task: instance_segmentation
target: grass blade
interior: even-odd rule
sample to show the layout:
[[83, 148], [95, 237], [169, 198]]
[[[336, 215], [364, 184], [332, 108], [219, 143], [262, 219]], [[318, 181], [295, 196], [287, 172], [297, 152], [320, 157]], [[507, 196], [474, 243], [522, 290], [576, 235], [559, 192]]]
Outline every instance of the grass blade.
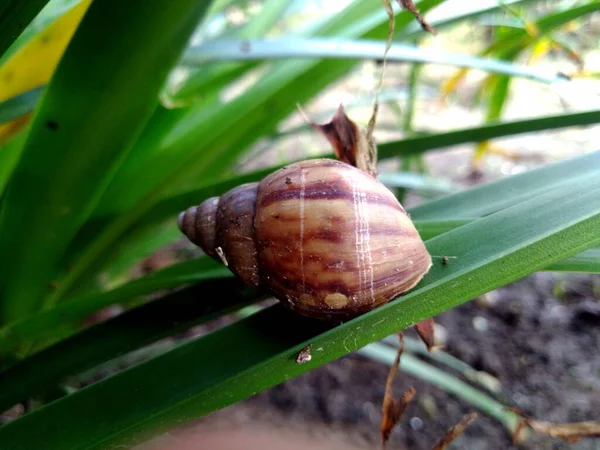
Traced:
[[579, 254], [553, 264], [549, 266], [546, 270], [550, 271], [565, 272], [592, 273], [600, 273], [600, 248], [593, 248], [585, 251]]
[[[265, 297], [244, 286], [238, 280], [220, 279], [205, 281], [134, 309], [85, 330], [29, 357], [0, 372], [0, 385], [11, 387], [0, 391], [0, 410], [4, 410], [18, 402], [42, 394], [63, 382], [70, 376], [79, 374], [104, 362], [232, 311]], [[35, 370], [36, 367], [44, 367], [43, 371]], [[215, 297], [212, 292], [219, 293]]]
[[68, 300], [52, 308], [24, 318], [6, 326], [0, 329], [0, 352], [13, 351], [36, 340], [43, 339], [56, 339], [75, 332], [87, 316], [115, 304], [130, 304], [139, 297], [166, 289], [170, 289], [210, 279], [227, 278], [233, 277], [230, 271], [210, 258], [197, 258], [192, 260], [179, 263], [124, 284], [115, 289]]
[[[354, 40], [311, 38], [285, 38], [281, 39], [240, 41], [242, 40], [216, 40], [192, 47], [186, 51], [182, 61], [183, 65], [194, 66], [209, 64], [218, 61], [253, 61], [302, 58], [337, 59], [378, 59], [383, 53], [386, 42], [371, 40]], [[498, 60], [486, 59], [446, 52], [435, 51], [411, 45], [395, 43], [388, 53], [387, 58], [390, 63], [394, 61], [420, 63], [432, 63], [464, 67], [513, 76], [527, 78], [546, 83], [551, 83], [568, 79], [560, 74], [553, 74]]]
[[425, 203], [410, 209], [411, 217], [416, 220], [430, 220], [451, 219], [457, 216], [462, 217], [481, 217], [511, 206], [547, 191], [574, 184], [589, 177], [598, 177], [600, 168], [600, 150], [561, 162], [546, 165], [527, 172], [506, 178], [471, 189]]
[[21, 133], [20, 135], [16, 136], [7, 142], [4, 146], [0, 147], [0, 199], [8, 182], [10, 175], [18, 161], [26, 137], [25, 133]]
[[422, 191], [427, 191], [448, 193], [456, 190], [456, 186], [452, 183], [448, 181], [411, 172], [380, 172], [377, 177], [381, 182], [389, 188], [400, 188], [417, 190]]
[[[12, 259], [0, 261], [1, 316], [3, 321], [11, 321], [38, 309], [47, 301], [52, 289], [49, 285], [57, 274], [60, 257], [92, 210], [113, 174], [156, 106], [158, 94], [169, 72], [208, 5], [204, 2], [178, 0], [167, 9], [141, 0], [127, 2], [125, 6], [115, 0], [92, 3], [76, 33], [44, 95], [25, 144], [21, 159], [8, 186], [2, 203], [0, 253], [13, 255]], [[111, 24], [111, 33], [105, 33], [108, 20]]]
[[[501, 385], [499, 380], [486, 372], [477, 370], [463, 361], [442, 350], [438, 349], [432, 352], [429, 351], [422, 341], [404, 336], [405, 350], [411, 353], [444, 365], [448, 368], [455, 371], [469, 381], [479, 385], [493, 394], [497, 394], [501, 393]], [[399, 349], [398, 341], [391, 336], [380, 341], [396, 349]]]
[[44, 87], [37, 87], [39, 88], [32, 89], [0, 103], [0, 124], [10, 121], [33, 111], [37, 105], [37, 103], [43, 91]]

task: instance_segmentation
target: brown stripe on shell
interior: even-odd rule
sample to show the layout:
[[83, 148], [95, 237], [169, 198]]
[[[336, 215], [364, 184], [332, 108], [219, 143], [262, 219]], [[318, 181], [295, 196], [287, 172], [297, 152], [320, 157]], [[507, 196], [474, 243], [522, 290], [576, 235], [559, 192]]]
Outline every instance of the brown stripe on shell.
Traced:
[[219, 197], [213, 197], [203, 201], [198, 207], [195, 216], [195, 222], [194, 224], [196, 232], [198, 244], [203, 250], [207, 254], [213, 258], [218, 259], [218, 256], [215, 250], [216, 242], [216, 213], [219, 201]]
[[[266, 207], [276, 202], [297, 199], [299, 199], [302, 193], [305, 200], [346, 200], [350, 203], [354, 203], [353, 192], [342, 178], [338, 180], [318, 181], [310, 182], [302, 189], [300, 184], [286, 189], [274, 189], [266, 195], [261, 197], [259, 207]], [[384, 205], [397, 210], [405, 212], [395, 198], [389, 196], [363, 190], [365, 197], [365, 202], [369, 204], [375, 204]]]
[[300, 181], [299, 177], [300, 169], [307, 170], [313, 168], [335, 168], [355, 170], [355, 168], [345, 163], [336, 160], [323, 158], [321, 159], [315, 159], [307, 160], [285, 166], [273, 172], [263, 179], [264, 186], [269, 187], [275, 185], [281, 187], [290, 184], [285, 182], [287, 177], [290, 177], [293, 184], [299, 183]]
[[259, 283], [257, 254], [253, 226], [258, 183], [249, 183], [239, 186], [229, 191], [220, 198], [216, 216], [216, 246], [221, 248], [224, 258], [227, 262], [229, 268], [247, 284], [253, 287], [258, 287]]
[[197, 239], [197, 236], [195, 224], [196, 216], [197, 206], [192, 206], [179, 214], [178, 219], [178, 226], [181, 232], [193, 243], [199, 246], [200, 245]]

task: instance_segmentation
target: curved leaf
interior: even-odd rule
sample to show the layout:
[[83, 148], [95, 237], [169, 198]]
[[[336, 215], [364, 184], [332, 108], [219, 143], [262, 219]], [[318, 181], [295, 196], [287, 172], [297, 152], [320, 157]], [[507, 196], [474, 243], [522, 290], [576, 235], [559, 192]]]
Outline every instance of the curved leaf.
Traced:
[[[215, 40], [190, 48], [185, 53], [181, 63], [192, 67], [200, 66], [220, 61], [248, 61], [304, 58], [335, 59], [376, 59], [381, 57], [385, 48], [385, 42], [372, 40], [354, 40], [315, 38], [284, 38], [267, 40]], [[403, 61], [417, 63], [429, 63], [450, 65], [527, 78], [546, 83], [552, 83], [569, 79], [562, 75], [548, 73], [499, 60], [487, 59], [452, 53], [435, 51], [417, 46], [395, 43], [390, 49], [387, 55], [387, 61]]]
[[179, 263], [137, 279], [109, 291], [92, 294], [68, 300], [54, 307], [26, 317], [10, 324], [0, 329], [0, 351], [9, 351], [28, 344], [37, 339], [55, 339], [76, 331], [87, 316], [115, 304], [127, 304], [141, 296], [166, 289], [170, 289], [210, 279], [227, 278], [232, 276], [231, 272], [220, 264], [208, 257], [203, 257]]
[[[202, 281], [192, 287], [178, 291], [134, 309], [85, 330], [29, 357], [0, 372], [0, 385], [11, 388], [0, 390], [0, 410], [4, 410], [20, 401], [39, 395], [65, 381], [68, 376], [78, 374], [99, 364], [222, 315], [264, 298], [264, 294], [260, 294], [244, 286], [238, 280], [224, 279]], [[35, 370], [43, 366], [44, 370]]]
[[33, 89], [32, 89], [2, 102], [0, 102], [0, 124], [5, 123], [31, 112], [34, 110], [43, 91], [44, 87], [43, 86]]

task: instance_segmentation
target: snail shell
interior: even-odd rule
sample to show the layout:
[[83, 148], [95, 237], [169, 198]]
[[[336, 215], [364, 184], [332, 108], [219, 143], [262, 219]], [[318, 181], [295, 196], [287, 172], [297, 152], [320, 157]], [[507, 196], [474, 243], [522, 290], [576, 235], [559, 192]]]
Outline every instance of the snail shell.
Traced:
[[431, 257], [410, 218], [391, 191], [374, 177], [346, 163], [328, 159], [315, 159], [292, 164], [274, 172], [258, 183], [249, 183], [236, 187], [219, 198], [213, 197], [181, 213], [178, 220], [181, 231], [210, 256], [225, 263], [235, 274], [252, 287], [266, 287], [284, 304], [303, 315], [329, 320], [348, 319], [364, 313], [387, 302], [415, 286], [432, 266]]

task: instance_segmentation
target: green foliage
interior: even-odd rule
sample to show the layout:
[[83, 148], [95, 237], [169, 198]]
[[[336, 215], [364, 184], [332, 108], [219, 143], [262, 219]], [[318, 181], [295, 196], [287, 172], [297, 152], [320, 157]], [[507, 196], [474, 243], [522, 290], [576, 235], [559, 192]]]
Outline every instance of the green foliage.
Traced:
[[[47, 86], [0, 103], [0, 121], [8, 122], [33, 111], [29, 126], [0, 147], [0, 361], [0, 409], [56, 391], [87, 370], [265, 298], [267, 294], [242, 286], [225, 267], [204, 256], [131, 280], [130, 270], [140, 259], [181, 237], [176, 225], [177, 212], [246, 182], [258, 180], [281, 165], [238, 173], [233, 165], [249, 156], [256, 142], [278, 143], [278, 127], [294, 112], [297, 103], [304, 104], [360, 66], [360, 59], [377, 59], [388, 26], [382, 6], [371, 0], [354, 0], [339, 12], [305, 26], [282, 30], [276, 27], [287, 19], [289, 1], [266, 0], [260, 13], [241, 26], [226, 25], [216, 38], [210, 32], [231, 1], [174, 0], [167, 8], [152, 1], [93, 1]], [[422, 174], [382, 172], [379, 178], [390, 187], [436, 196], [408, 210], [436, 263], [416, 289], [384, 306], [339, 326], [299, 318], [278, 304], [193, 341], [178, 345], [106, 380], [57, 399], [0, 429], [0, 448], [93, 449], [127, 447], [189, 419], [203, 415], [366, 346], [411, 325], [539, 270], [600, 273], [600, 184], [600, 152], [595, 152], [466, 190]], [[424, 36], [411, 14], [396, 7], [396, 38], [400, 41], [391, 56], [399, 61], [462, 66], [501, 74], [485, 98], [492, 107], [486, 124], [443, 132], [412, 132], [421, 70], [411, 70], [410, 111], [404, 120], [406, 138], [379, 143], [379, 160], [419, 158], [426, 152], [523, 133], [600, 123], [600, 110], [506, 122], [499, 121], [514, 76], [525, 76], [543, 83], [568, 82], [553, 73], [540, 73], [510, 62], [535, 41], [519, 23], [499, 34], [493, 46], [496, 60], [415, 51], [414, 43]], [[503, 11], [495, 1], [481, 1], [458, 10], [437, 10], [444, 0], [422, 0], [417, 6], [440, 32], [456, 24]], [[0, 24], [11, 24], [0, 32], [0, 52], [15, 42], [15, 20], [31, 21], [44, 2], [22, 2], [0, 7]], [[535, 21], [542, 35], [598, 9], [594, 3], [583, 2], [569, 11], [559, 11]], [[242, 39], [258, 43], [279, 34], [249, 60], [237, 46]], [[86, 318], [118, 304], [125, 312], [91, 327]], [[486, 406], [486, 400], [473, 394], [471, 402], [512, 427], [513, 417]], [[444, 384], [438, 372], [420, 375], [451, 391], [465, 388], [459, 383]], [[312, 344], [313, 359], [299, 366], [294, 358], [305, 345]], [[345, 43], [347, 53], [325, 54], [319, 44]], [[512, 0], [509, 5], [533, 5], [533, 0]], [[241, 84], [242, 90], [232, 98], [223, 95]], [[173, 82], [180, 71], [188, 75]], [[442, 256], [454, 257], [443, 265]]]

